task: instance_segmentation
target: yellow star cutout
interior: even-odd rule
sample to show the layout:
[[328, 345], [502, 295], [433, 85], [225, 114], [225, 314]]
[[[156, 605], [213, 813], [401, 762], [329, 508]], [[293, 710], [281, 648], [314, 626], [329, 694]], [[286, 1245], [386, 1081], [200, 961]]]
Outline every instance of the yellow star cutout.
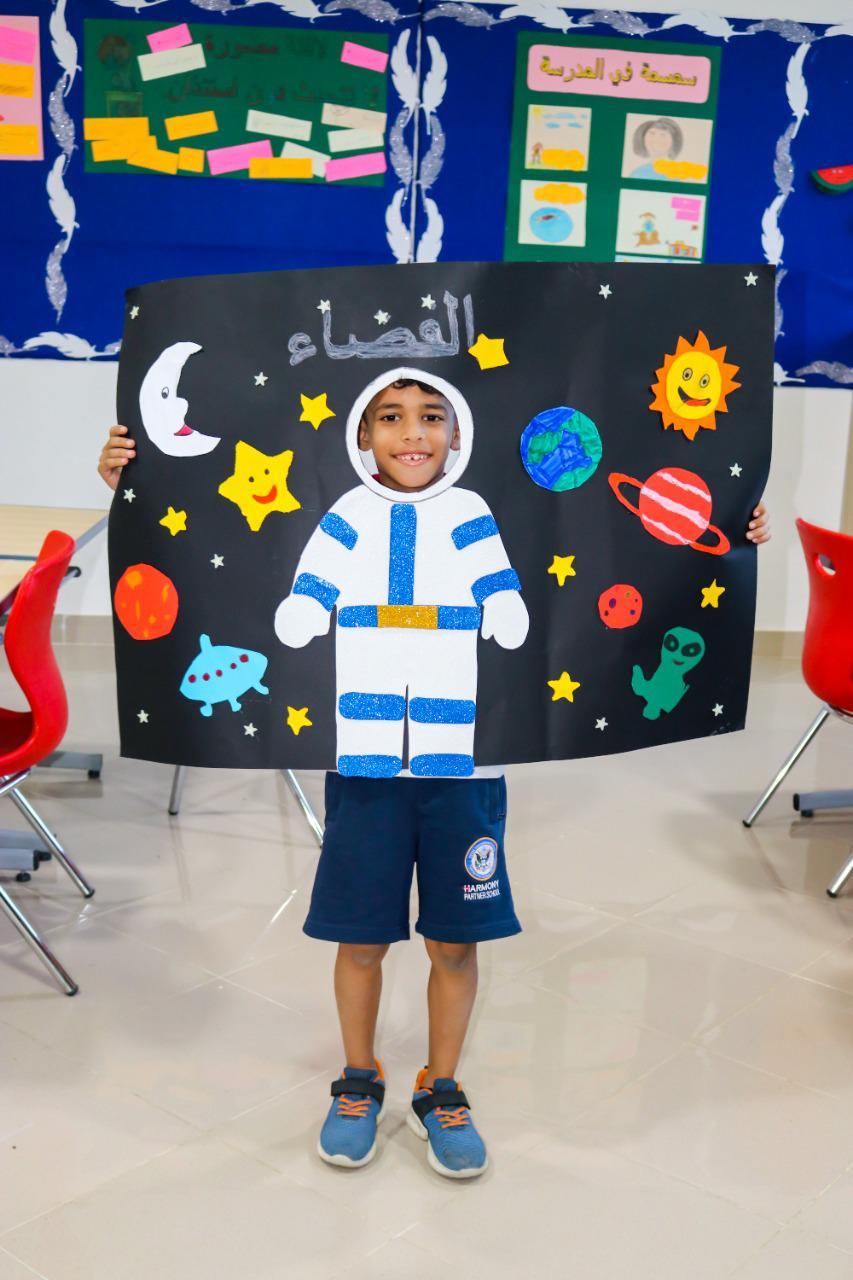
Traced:
[[506, 365], [510, 362], [504, 351], [504, 338], [489, 338], [480, 332], [475, 343], [467, 351], [476, 359], [481, 370], [485, 370]]
[[302, 728], [311, 727], [313, 723], [307, 716], [307, 707], [297, 709], [288, 705], [287, 725], [297, 737]]
[[316, 431], [323, 421], [336, 415], [329, 407], [327, 401], [327, 392], [312, 398], [300, 393], [302, 411], [299, 422], [309, 422]]
[[570, 576], [576, 576], [576, 572], [573, 566], [575, 555], [565, 556], [560, 556], [555, 553], [552, 563], [548, 568], [547, 572], [556, 576], [560, 587], [564, 585], [566, 578]]
[[186, 511], [177, 511], [170, 505], [165, 516], [158, 523], [167, 528], [172, 536], [187, 529], [187, 515]]
[[564, 698], [572, 703], [575, 690], [581, 687], [579, 682], [573, 681], [568, 673], [564, 671], [558, 679], [554, 680], [550, 680], [546, 683], [553, 689], [552, 702]]
[[275, 511], [286, 513], [299, 509], [302, 505], [287, 489], [287, 477], [293, 458], [293, 450], [288, 450], [276, 455], [267, 455], [242, 441], [236, 443], [233, 473], [218, 488], [219, 494], [237, 505], [252, 531], [258, 531], [268, 514]]
[[701, 607], [704, 608], [709, 605], [714, 608], [718, 607], [720, 596], [725, 593], [726, 588], [718, 585], [715, 578], [709, 586], [701, 588], [702, 592], [702, 598]]

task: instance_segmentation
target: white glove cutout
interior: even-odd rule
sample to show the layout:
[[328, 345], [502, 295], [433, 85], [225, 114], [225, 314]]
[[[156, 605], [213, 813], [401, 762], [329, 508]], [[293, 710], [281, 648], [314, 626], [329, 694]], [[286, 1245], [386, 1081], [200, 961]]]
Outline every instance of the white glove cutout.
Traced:
[[529, 614], [518, 590], [507, 590], [498, 592], [488, 597], [484, 602], [481, 632], [484, 639], [494, 638], [499, 645], [506, 649], [514, 649], [520, 647], [526, 638], [529, 627]]
[[314, 638], [328, 633], [332, 614], [316, 600], [309, 596], [298, 594], [291, 594], [280, 603], [275, 613], [274, 628], [277, 636], [283, 644], [296, 648], [304, 647]]

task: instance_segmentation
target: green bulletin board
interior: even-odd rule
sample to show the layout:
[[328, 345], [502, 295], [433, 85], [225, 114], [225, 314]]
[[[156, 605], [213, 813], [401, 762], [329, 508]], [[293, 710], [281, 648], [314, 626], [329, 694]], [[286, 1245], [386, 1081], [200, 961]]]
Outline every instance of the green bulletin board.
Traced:
[[705, 213], [710, 186], [720, 52], [714, 46], [554, 35], [527, 31], [518, 36], [504, 257], [508, 260], [529, 261], [557, 260], [702, 261], [705, 241]]
[[[164, 31], [165, 22], [86, 20], [84, 44], [84, 114], [87, 119], [147, 117], [149, 130], [161, 152], [177, 152], [182, 145], [195, 151], [244, 145], [269, 138], [273, 156], [304, 155], [306, 149], [322, 157], [330, 155], [330, 135], [345, 129], [380, 130], [383, 136], [371, 145], [384, 151], [387, 73], [341, 60], [346, 43], [387, 56], [388, 35], [336, 30], [297, 30], [275, 27], [218, 26], [191, 21], [188, 30], [192, 43], [171, 51], [182, 60], [190, 47], [199, 66], [155, 78], [143, 78], [140, 59], [151, 54], [148, 35]], [[169, 138], [165, 122], [168, 118], [214, 111], [217, 130], [176, 140]], [[270, 113], [296, 122], [288, 134], [246, 129], [250, 112]], [[94, 160], [93, 143], [86, 141], [86, 171], [137, 174], [141, 171], [126, 160]], [[322, 122], [324, 103], [345, 109], [334, 125]], [[383, 185], [382, 172], [348, 179], [347, 184]], [[306, 182], [325, 182], [322, 162], [316, 161]], [[249, 178], [246, 167], [216, 174], [217, 178]], [[181, 170], [181, 176], [210, 176], [209, 159], [198, 173]], [[366, 153], [370, 148], [362, 146], [344, 152], [348, 157]], [[360, 118], [360, 112], [381, 113], [380, 117]]]

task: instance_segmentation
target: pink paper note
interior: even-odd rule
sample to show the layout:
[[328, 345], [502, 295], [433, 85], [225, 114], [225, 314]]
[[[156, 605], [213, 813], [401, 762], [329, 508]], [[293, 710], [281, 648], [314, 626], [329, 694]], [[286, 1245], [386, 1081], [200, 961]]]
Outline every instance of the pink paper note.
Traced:
[[3, 23], [0, 27], [0, 61], [10, 61], [20, 63], [32, 64], [35, 60], [36, 42], [36, 36], [35, 32], [10, 26]]
[[241, 170], [248, 170], [251, 158], [256, 157], [272, 158], [273, 152], [271, 143], [267, 138], [260, 141], [207, 150], [209, 170], [212, 175], [216, 175]]
[[151, 52], [160, 52], [185, 46], [192, 43], [192, 37], [187, 24], [183, 23], [178, 25], [149, 34], [147, 38]]
[[676, 220], [683, 221], [687, 221], [693, 223], [699, 220], [700, 214], [700, 209], [697, 208], [695, 211], [683, 210], [676, 211]]
[[328, 160], [325, 169], [325, 176], [327, 181], [334, 181], [354, 178], [384, 173], [387, 166], [384, 152], [372, 152], [363, 154]]
[[386, 70], [388, 59], [388, 54], [375, 49], [352, 42], [346, 41], [343, 46], [341, 54], [341, 62], [382, 73]]
[[671, 203], [672, 208], [685, 210], [698, 213], [701, 207], [701, 200], [695, 197], [672, 196]]

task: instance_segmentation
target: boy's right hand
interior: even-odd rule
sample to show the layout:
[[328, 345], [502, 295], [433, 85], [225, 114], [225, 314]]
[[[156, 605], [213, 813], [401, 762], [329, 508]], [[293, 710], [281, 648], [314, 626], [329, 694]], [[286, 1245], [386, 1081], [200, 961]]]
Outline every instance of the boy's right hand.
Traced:
[[111, 489], [115, 490], [123, 469], [135, 455], [135, 441], [128, 436], [128, 427], [116, 424], [110, 428], [108, 439], [101, 452], [98, 465], [98, 473]]

